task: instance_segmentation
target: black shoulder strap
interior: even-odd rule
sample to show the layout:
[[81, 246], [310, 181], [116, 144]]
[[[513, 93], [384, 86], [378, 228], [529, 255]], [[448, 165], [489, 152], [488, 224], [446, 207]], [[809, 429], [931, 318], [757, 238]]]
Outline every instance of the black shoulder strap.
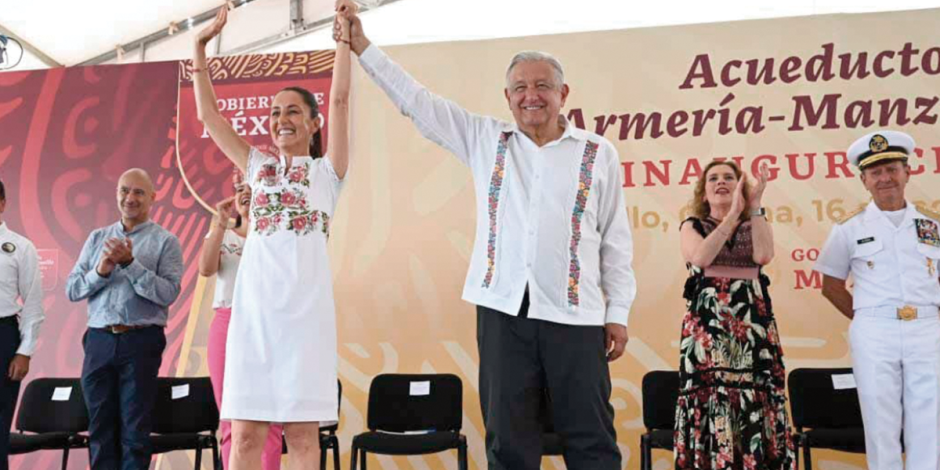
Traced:
[[701, 220], [696, 217], [689, 217], [683, 221], [680, 225], [680, 230], [683, 225], [688, 222], [692, 223], [693, 227], [696, 231], [698, 233], [704, 238], [708, 235], [706, 232]]

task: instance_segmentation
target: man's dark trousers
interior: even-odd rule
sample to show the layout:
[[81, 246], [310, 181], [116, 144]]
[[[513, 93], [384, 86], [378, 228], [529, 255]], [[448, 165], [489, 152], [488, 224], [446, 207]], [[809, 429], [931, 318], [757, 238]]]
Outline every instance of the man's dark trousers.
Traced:
[[555, 431], [561, 436], [564, 446], [564, 459], [568, 470], [621, 470], [621, 458], [613, 422], [614, 410], [610, 404], [611, 384], [605, 346], [605, 332], [602, 326], [573, 326], [526, 318], [528, 311], [528, 293], [518, 316], [513, 316], [478, 305], [478, 344], [480, 359], [479, 385], [486, 436], [488, 468], [492, 470], [539, 470], [542, 456], [542, 422], [540, 418], [540, 405], [546, 389], [550, 396]]
[[10, 431], [12, 424], [12, 420], [20, 387], [20, 382], [10, 380], [8, 372], [12, 360], [20, 344], [20, 336], [17, 315], [0, 319], [0, 376], [0, 426], [0, 470], [8, 470], [9, 466], [8, 459], [9, 451]]
[[151, 413], [156, 397], [157, 377], [166, 343], [163, 328], [158, 325], [115, 334], [104, 329], [90, 328], [86, 331], [84, 342], [85, 355], [81, 381], [90, 419], [89, 435], [90, 439], [90, 462], [92, 470], [149, 470], [151, 458], [150, 434], [152, 427]]

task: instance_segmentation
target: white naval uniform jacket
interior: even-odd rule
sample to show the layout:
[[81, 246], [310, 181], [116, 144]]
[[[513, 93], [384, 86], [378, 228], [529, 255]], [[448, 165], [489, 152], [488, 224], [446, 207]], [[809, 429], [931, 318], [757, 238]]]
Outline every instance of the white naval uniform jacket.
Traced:
[[[0, 228], [0, 318], [19, 315], [20, 345], [15, 353], [31, 357], [36, 349], [40, 327], [45, 318], [42, 303], [43, 298], [38, 253], [31, 241], [8, 228], [6, 223], [1, 223]], [[8, 371], [0, 371], [4, 374]]]
[[853, 309], [912, 306], [917, 307], [940, 307], [940, 236], [940, 222], [936, 214], [920, 210], [908, 201], [902, 224], [897, 228], [872, 201], [863, 211], [840, 224], [834, 226], [815, 265], [815, 270], [835, 278], [844, 279], [851, 273], [854, 280], [853, 297]]

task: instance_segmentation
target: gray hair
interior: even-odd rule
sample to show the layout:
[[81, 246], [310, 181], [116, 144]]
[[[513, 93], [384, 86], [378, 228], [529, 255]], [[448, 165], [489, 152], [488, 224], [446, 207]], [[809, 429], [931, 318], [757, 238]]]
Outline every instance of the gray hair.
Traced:
[[554, 70], [555, 79], [557, 87], [561, 87], [565, 84], [564, 73], [561, 63], [552, 55], [544, 52], [536, 51], [523, 51], [516, 54], [511, 60], [506, 72], [506, 76], [507, 88], [509, 85], [509, 75], [517, 64], [525, 62], [547, 62]]

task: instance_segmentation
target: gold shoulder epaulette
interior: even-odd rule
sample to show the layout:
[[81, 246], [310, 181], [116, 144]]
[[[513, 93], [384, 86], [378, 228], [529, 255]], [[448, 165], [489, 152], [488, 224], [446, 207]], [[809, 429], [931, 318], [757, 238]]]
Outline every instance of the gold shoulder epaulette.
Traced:
[[916, 206], [917, 211], [924, 215], [937, 221], [940, 221], [940, 213], [935, 212], [928, 209], [925, 206], [919, 205]]
[[857, 215], [861, 214], [866, 209], [867, 205], [861, 205], [856, 209], [847, 213], [845, 216], [844, 216], [835, 222], [840, 225], [845, 223]]

